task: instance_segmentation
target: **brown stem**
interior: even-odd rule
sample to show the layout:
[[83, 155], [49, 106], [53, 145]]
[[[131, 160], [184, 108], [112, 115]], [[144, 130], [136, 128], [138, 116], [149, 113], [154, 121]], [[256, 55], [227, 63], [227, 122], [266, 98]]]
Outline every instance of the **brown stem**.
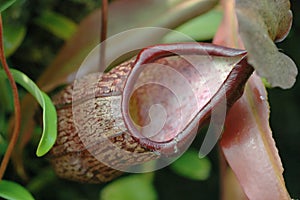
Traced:
[[100, 39], [100, 43], [102, 43], [100, 47], [100, 69], [102, 69], [105, 64], [105, 54], [106, 46], [104, 41], [106, 40], [107, 34], [107, 30], [108, 12], [108, 1], [106, 0], [102, 0], [101, 17], [101, 24]]
[[12, 89], [13, 95], [14, 106], [15, 110], [14, 109], [15, 119], [15, 124], [12, 136], [9, 144], [3, 159], [1, 163], [0, 170], [0, 180], [1, 180], [7, 167], [7, 165], [11, 156], [12, 152], [17, 141], [18, 135], [19, 135], [21, 115], [19, 98], [18, 93], [17, 86], [11, 73], [5, 58], [4, 49], [3, 35], [2, 22], [2, 18], [0, 14], [0, 57], [1, 63], [5, 72], [7, 75], [10, 84]]
[[107, 35], [107, 30], [108, 8], [108, 1], [106, 0], [102, 0], [101, 18], [101, 41], [99, 42], [103, 42], [106, 39]]
[[222, 183], [224, 182], [226, 173], [227, 165], [226, 160], [223, 153], [221, 148], [219, 144], [218, 146], [219, 162], [220, 179], [220, 194], [221, 200], [225, 200], [225, 196], [224, 185]]

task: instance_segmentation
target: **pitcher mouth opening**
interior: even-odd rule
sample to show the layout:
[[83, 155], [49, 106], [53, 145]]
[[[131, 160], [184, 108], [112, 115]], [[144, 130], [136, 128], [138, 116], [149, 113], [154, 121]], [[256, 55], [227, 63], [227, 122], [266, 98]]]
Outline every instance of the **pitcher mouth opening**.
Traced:
[[[225, 118], [227, 107], [226, 98], [228, 92], [233, 90], [225, 84], [237, 75], [241, 65], [246, 66], [242, 61], [246, 55], [246, 51], [216, 46], [211, 44], [191, 43], [180, 44], [158, 45], [142, 50], [138, 56], [131, 71], [126, 80], [121, 101], [121, 108], [124, 121], [129, 133], [140, 143], [147, 148], [167, 154], [167, 155], [177, 153], [178, 149], [183, 151], [186, 150], [195, 136], [199, 125], [209, 118], [216, 105], [226, 107], [217, 114]], [[222, 68], [212, 70], [215, 64], [215, 58], [223, 58], [225, 57], [236, 57], [232, 67], [220, 73], [222, 77], [216, 72]], [[205, 59], [204, 63], [212, 62], [210, 68], [200, 64], [198, 58]], [[213, 75], [215, 80], [207, 80], [208, 73], [214, 73]], [[176, 59], [180, 61], [180, 65], [176, 64]], [[214, 83], [214, 88], [209, 85]]]

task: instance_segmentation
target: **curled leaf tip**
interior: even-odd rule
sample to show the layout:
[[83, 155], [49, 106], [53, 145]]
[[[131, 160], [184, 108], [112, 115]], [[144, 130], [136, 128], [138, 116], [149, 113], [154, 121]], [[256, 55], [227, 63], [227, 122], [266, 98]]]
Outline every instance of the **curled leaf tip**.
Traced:
[[286, 14], [286, 15], [283, 16], [281, 22], [278, 24], [282, 25], [278, 27], [278, 29], [277, 34], [275, 38], [275, 42], [280, 42], [284, 40], [289, 33], [292, 25], [293, 15], [291, 10], [288, 10]]
[[[38, 87], [28, 76], [17, 70], [13, 69], [11, 69], [12, 76], [14, 77], [15, 81], [26, 89], [38, 102], [43, 109], [43, 129], [42, 136], [37, 149], [36, 154], [39, 157], [44, 155], [51, 149], [55, 142], [57, 135], [57, 115], [56, 110], [49, 96], [45, 93], [41, 91]], [[5, 77], [6, 79], [6, 76], [3, 70], [0, 70], [0, 78]]]
[[290, 9], [290, 2], [287, 0], [276, 1], [268, 0], [256, 0], [252, 1], [240, 0], [236, 0], [236, 11], [239, 27], [239, 33], [246, 49], [248, 52], [249, 63], [253, 66], [259, 75], [267, 80], [272, 87], [280, 87], [284, 89], [290, 88], [294, 85], [298, 71], [296, 65], [289, 57], [278, 51], [274, 41], [282, 41], [288, 34], [290, 30], [292, 22], [292, 13]]
[[[264, 68], [256, 68], [256, 71], [259, 76], [263, 78], [268, 82], [270, 87], [279, 87], [283, 89], [288, 89], [292, 87], [295, 83], [298, 72], [296, 65], [292, 59], [286, 55], [280, 52], [276, 52], [271, 57], [264, 59], [261, 60], [255, 59], [260, 56], [252, 55], [254, 56], [249, 59], [249, 63], [253, 65], [254, 66], [260, 66], [264, 61]], [[265, 55], [260, 55], [263, 56]]]

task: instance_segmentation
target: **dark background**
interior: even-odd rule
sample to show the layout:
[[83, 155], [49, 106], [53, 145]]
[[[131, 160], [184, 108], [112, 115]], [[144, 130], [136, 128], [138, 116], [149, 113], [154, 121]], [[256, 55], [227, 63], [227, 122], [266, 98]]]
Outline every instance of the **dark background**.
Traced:
[[[293, 199], [294, 198], [300, 198], [300, 182], [299, 184], [300, 176], [300, 147], [299, 143], [300, 139], [300, 88], [299, 74], [296, 83], [292, 89], [288, 90], [283, 90], [275, 88], [268, 90], [269, 94], [269, 99], [271, 110], [270, 122], [276, 142], [283, 164], [285, 170], [284, 175], [287, 187]], [[291, 1], [291, 6], [294, 16], [293, 26], [289, 35], [284, 41], [278, 44], [280, 50], [291, 57], [295, 61], [299, 72], [300, 62], [300, 2], [296, 0]]]

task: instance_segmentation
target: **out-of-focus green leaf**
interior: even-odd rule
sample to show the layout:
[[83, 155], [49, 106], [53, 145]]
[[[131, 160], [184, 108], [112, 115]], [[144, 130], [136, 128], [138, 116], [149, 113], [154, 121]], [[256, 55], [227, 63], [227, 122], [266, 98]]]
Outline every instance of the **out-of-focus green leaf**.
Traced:
[[186, 152], [177, 160], [171, 165], [170, 166], [173, 171], [182, 176], [193, 180], [204, 180], [208, 178], [210, 173], [211, 165], [208, 159], [207, 158], [203, 158], [199, 159], [198, 152], [194, 150], [189, 150]]
[[56, 36], [62, 39], [66, 40], [70, 38], [74, 33], [76, 31], [77, 27], [76, 23], [75, 23], [70, 19], [64, 16], [54, 12], [48, 11], [47, 12], [43, 12], [42, 15], [35, 19], [35, 22], [40, 26], [44, 28]]
[[[162, 0], [119, 0], [117, 1], [113, 1], [109, 4], [108, 13], [108, 17], [109, 21], [108, 26], [108, 37], [134, 28], [151, 27], [161, 27], [170, 29], [174, 29], [189, 20], [206, 12], [215, 7], [218, 1], [216, 0], [178, 0], [174, 1]], [[100, 26], [101, 28], [101, 11], [98, 9], [83, 20], [80, 24], [77, 31], [71, 39], [66, 43], [52, 63], [46, 70], [38, 80], [38, 85], [43, 89], [47, 90], [52, 89], [61, 84], [64, 84], [68, 81], [70, 74], [76, 72], [85, 58], [90, 52], [94, 48], [99, 44]], [[134, 45], [139, 41], [141, 46], [147, 46], [156, 44], [161, 42], [163, 35], [159, 34], [149, 35], [143, 34], [138, 37], [131, 34], [125, 40], [119, 41], [116, 45], [107, 46], [107, 51], [114, 52], [124, 48], [129, 48]]]
[[7, 81], [4, 79], [0, 79], [0, 89], [1, 87], [0, 94], [0, 99], [1, 99], [0, 103], [0, 107], [4, 108], [3, 109], [3, 112], [12, 112], [13, 110], [13, 104], [12, 93], [9, 86]]
[[0, 3], [0, 14], [2, 12], [12, 5], [16, 0], [4, 0], [4, 3], [3, 0], [1, 0]]
[[33, 193], [37, 193], [48, 185], [52, 182], [56, 180], [57, 178], [53, 170], [53, 168], [49, 167], [47, 168], [45, 168], [39, 171], [38, 175], [32, 178], [28, 184], [27, 187], [29, 191]]
[[100, 200], [142, 200], [140, 199], [147, 200], [155, 200], [158, 198], [154, 187], [151, 179], [145, 175], [132, 175], [127, 177], [121, 178], [111, 183], [101, 190], [100, 196]]
[[[28, 92], [34, 96], [39, 103], [43, 109], [43, 132], [36, 152], [37, 156], [42, 156], [48, 152], [54, 144], [57, 136], [57, 116], [55, 108], [47, 94], [46, 94], [39, 89], [34, 82], [21, 72], [17, 70], [11, 69], [11, 72], [16, 82], [24, 87]], [[3, 70], [0, 71], [0, 76], [6, 77], [6, 76]]]
[[[3, 130], [0, 130], [0, 156], [4, 155], [6, 151], [8, 144], [8, 143], [3, 137], [1, 131]], [[2, 120], [1, 118], [0, 120], [1, 125], [0, 128], [2, 125]], [[2, 114], [0, 113], [0, 116], [2, 119]], [[0, 112], [1, 112], [2, 112], [1, 110], [0, 108]]]
[[14, 182], [3, 180], [1, 180], [0, 183], [0, 197], [1, 197], [8, 200], [34, 200], [33, 196], [22, 186]]
[[[5, 118], [5, 112], [3, 108], [4, 107], [0, 107], [0, 135], [3, 131], [4, 132]], [[1, 142], [1, 138], [0, 140]]]
[[25, 27], [21, 25], [9, 24], [5, 24], [4, 27], [3, 31], [4, 37], [4, 45], [5, 53], [6, 57], [8, 57], [14, 53], [16, 49], [20, 46], [24, 38], [26, 33], [26, 29]]
[[[195, 18], [182, 25], [175, 29], [175, 30], [180, 32], [191, 37], [192, 38], [197, 41], [201, 41], [208, 40], [213, 38], [220, 24], [222, 17], [222, 12], [219, 10], [215, 9], [205, 14]], [[178, 37], [182, 35], [171, 32], [171, 33], [165, 36], [163, 40], [164, 43], [170, 43], [175, 42], [182, 41], [182, 38]]]

